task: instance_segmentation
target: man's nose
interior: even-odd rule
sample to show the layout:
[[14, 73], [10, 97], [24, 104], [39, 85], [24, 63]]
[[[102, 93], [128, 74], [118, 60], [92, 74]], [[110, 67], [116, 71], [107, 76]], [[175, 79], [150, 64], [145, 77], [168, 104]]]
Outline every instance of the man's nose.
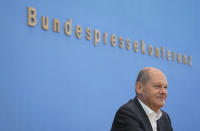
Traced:
[[160, 93], [167, 93], [167, 88], [163, 87], [161, 88], [160, 89]]

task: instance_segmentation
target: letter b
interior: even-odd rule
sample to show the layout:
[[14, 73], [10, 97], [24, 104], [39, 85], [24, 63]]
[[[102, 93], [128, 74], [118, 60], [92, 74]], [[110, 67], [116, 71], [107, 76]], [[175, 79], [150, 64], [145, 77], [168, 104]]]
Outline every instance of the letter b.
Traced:
[[37, 22], [36, 15], [36, 9], [31, 7], [28, 7], [28, 25], [31, 26], [35, 26]]

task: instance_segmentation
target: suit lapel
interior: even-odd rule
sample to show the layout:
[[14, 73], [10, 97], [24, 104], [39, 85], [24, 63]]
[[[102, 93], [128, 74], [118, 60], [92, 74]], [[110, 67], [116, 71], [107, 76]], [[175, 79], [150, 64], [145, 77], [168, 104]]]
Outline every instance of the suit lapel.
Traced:
[[160, 128], [159, 121], [157, 121], [157, 131], [160, 131]]
[[141, 117], [144, 124], [145, 129], [147, 129], [147, 131], [153, 131], [150, 121], [147, 115], [146, 114], [146, 113], [138, 100], [136, 96], [134, 99], [135, 100], [133, 100], [139, 109], [138, 112]]

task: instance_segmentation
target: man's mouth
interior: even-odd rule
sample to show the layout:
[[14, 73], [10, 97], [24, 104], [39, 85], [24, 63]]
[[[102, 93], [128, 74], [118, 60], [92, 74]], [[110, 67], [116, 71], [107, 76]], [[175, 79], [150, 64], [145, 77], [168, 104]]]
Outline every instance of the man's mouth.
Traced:
[[161, 97], [157, 97], [158, 99], [165, 100], [165, 97], [163, 96], [159, 96]]

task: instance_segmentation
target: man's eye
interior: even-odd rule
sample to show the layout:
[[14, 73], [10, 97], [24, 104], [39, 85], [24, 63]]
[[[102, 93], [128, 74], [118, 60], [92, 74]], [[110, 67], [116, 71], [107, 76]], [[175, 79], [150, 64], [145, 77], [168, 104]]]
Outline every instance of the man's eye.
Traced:
[[169, 87], [166, 87], [168, 86], [164, 87], [166, 89]]

